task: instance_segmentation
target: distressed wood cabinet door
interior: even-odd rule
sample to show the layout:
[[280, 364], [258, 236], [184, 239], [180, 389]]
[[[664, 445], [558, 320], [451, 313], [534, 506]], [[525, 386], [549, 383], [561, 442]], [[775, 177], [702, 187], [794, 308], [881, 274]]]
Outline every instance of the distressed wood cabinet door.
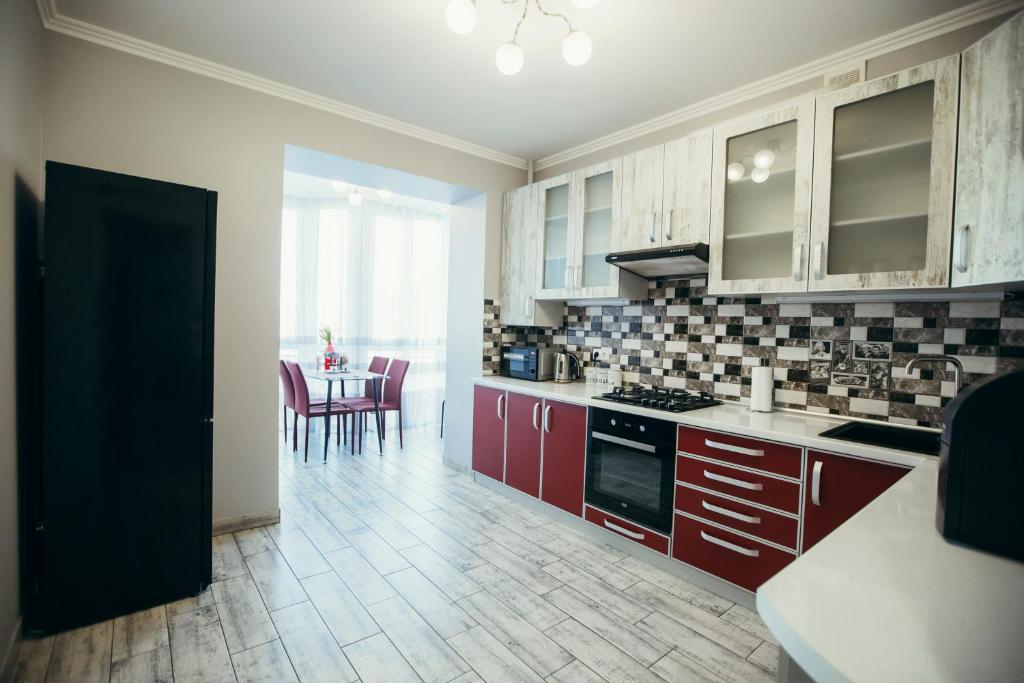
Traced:
[[958, 164], [954, 229], [952, 286], [980, 285], [1024, 280], [1024, 119], [1024, 13], [1020, 13], [963, 52], [961, 80]]
[[660, 246], [666, 246], [709, 242], [710, 226], [711, 182], [713, 130], [709, 128], [665, 144], [664, 148], [662, 213]]
[[948, 287], [952, 219], [960, 57], [956, 55], [819, 97], [816, 106], [815, 158], [811, 227], [812, 243], [810, 291]]
[[711, 223], [708, 293], [718, 295], [798, 292], [806, 290], [807, 247], [811, 207], [811, 184], [814, 130], [814, 99], [808, 98], [715, 128], [713, 142]]
[[540, 265], [536, 257], [536, 251], [540, 242], [541, 226], [537, 211], [538, 187], [531, 185], [507, 192], [504, 199], [500, 313], [502, 322], [509, 325], [555, 327], [560, 326], [562, 319], [562, 309], [560, 304], [535, 300], [540, 284]]
[[548, 300], [563, 300], [569, 297], [573, 289], [571, 281], [574, 258], [576, 221], [573, 214], [573, 201], [576, 191], [573, 173], [541, 180], [534, 184], [537, 193], [536, 206], [536, 223], [539, 228], [538, 242], [529, 246], [537, 260], [539, 283], [536, 298]]
[[660, 145], [627, 155], [622, 160], [622, 204], [620, 238], [620, 250], [625, 251], [645, 249], [661, 246], [661, 218], [663, 194], [665, 147]]

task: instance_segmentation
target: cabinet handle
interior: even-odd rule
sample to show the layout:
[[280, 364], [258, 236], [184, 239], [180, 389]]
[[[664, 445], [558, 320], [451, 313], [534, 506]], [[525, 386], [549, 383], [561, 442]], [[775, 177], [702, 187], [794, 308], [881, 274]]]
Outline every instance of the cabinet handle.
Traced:
[[823, 465], [823, 461], [816, 461], [813, 466], [812, 470], [811, 493], [811, 500], [813, 505], [817, 506], [821, 506], [820, 495], [821, 473]]
[[818, 242], [815, 246], [813, 262], [814, 273], [816, 279], [821, 279], [823, 275], [822, 267], [823, 261], [824, 242]]
[[707, 542], [717, 545], [743, 555], [750, 557], [759, 557], [759, 551], [755, 549], [749, 549], [710, 535], [702, 530], [700, 533], [701, 538]]
[[764, 451], [762, 450], [751, 449], [724, 443], [713, 441], [709, 439], [705, 439], [705, 445], [710, 448], [727, 451], [739, 454], [755, 457], [759, 457], [764, 455]]
[[708, 479], [719, 482], [728, 484], [753, 491], [759, 491], [763, 490], [763, 484], [749, 482], [717, 474], [704, 470], [703, 475]]
[[499, 394], [497, 401], [497, 416], [499, 420], [504, 420], [504, 406], [505, 394]]
[[674, 209], [670, 209], [668, 213], [668, 219], [666, 233], [666, 240], [672, 240], [672, 232], [674, 213]]
[[802, 270], [804, 255], [804, 244], [800, 244], [794, 248], [793, 256], [792, 275], [794, 280], [799, 281], [802, 279]]
[[704, 509], [748, 523], [753, 524], [761, 524], [761, 518], [759, 517], [746, 515], [718, 506], [711, 504], [706, 501], [702, 501], [702, 505]]
[[655, 225], [657, 217], [657, 212], [652, 211], [651, 214], [649, 239], [652, 244], [656, 242]]
[[613, 523], [606, 519], [604, 521], [604, 526], [625, 536], [637, 540], [645, 540], [645, 534], [635, 532]]
[[544, 410], [543, 421], [544, 431], [550, 434], [551, 430], [551, 417], [552, 405], [546, 405]]
[[968, 270], [967, 257], [967, 238], [969, 230], [969, 224], [964, 224], [958, 228], [956, 239], [955, 253], [956, 251], [955, 266], [957, 271], [963, 273]]
[[539, 402], [534, 404], [532, 412], [532, 424], [534, 429], [539, 431], [538, 417], [539, 413], [540, 404]]

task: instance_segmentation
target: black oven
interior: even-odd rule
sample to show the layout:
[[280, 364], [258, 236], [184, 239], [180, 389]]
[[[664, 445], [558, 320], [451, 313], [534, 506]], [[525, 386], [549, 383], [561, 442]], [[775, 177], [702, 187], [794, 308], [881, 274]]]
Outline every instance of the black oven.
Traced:
[[585, 502], [590, 505], [665, 534], [671, 533], [674, 479], [676, 423], [605, 409], [592, 408], [589, 419], [587, 468], [585, 482]]

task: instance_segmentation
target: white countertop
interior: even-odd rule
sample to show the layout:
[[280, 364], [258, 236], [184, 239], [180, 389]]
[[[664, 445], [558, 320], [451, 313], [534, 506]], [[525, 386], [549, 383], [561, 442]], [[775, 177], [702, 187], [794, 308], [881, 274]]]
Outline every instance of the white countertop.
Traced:
[[819, 683], [831, 681], [950, 681], [1021, 681], [1024, 674], [1024, 564], [946, 542], [935, 527], [937, 460], [928, 459], [809, 551], [760, 587], [756, 604], [763, 620], [793, 660]]
[[632, 406], [602, 400], [593, 396], [608, 390], [580, 382], [566, 383], [536, 382], [491, 375], [473, 379], [476, 384], [561, 401], [637, 414], [687, 425], [773, 441], [803, 446], [823, 451], [859, 457], [912, 467], [930, 458], [923, 455], [818, 436], [822, 432], [849, 421], [845, 419], [795, 411], [751, 412], [745, 404], [726, 402], [721, 405], [682, 413], [669, 413], [665, 411]]

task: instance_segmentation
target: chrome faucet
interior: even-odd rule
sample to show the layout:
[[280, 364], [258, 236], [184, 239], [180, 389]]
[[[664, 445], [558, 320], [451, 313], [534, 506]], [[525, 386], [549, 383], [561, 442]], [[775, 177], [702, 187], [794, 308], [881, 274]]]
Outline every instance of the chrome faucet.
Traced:
[[962, 363], [956, 357], [944, 355], [923, 355], [912, 358], [907, 364], [905, 368], [905, 373], [910, 374], [917, 365], [924, 363], [951, 363], [954, 367], [954, 373], [955, 391], [959, 392], [964, 371]]

